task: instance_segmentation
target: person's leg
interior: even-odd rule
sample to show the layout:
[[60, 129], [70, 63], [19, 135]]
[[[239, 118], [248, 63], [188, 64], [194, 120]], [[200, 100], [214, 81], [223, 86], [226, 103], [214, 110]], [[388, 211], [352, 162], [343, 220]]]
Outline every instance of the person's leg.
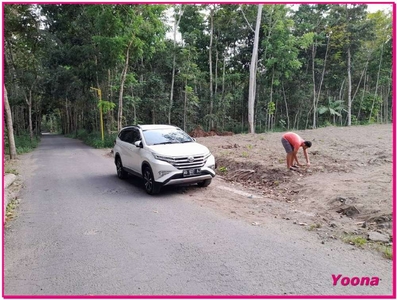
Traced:
[[289, 152], [291, 153], [287, 153], [287, 168], [290, 169], [292, 165], [293, 161], [293, 152]]
[[284, 148], [287, 154], [286, 157], [287, 169], [289, 170], [292, 165], [293, 155], [293, 148], [292, 146], [286, 139], [282, 138], [281, 141]]

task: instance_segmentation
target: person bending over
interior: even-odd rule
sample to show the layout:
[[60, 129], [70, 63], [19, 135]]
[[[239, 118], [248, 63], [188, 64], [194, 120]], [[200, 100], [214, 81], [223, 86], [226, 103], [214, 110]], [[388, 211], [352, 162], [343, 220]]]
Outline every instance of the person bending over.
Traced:
[[[298, 151], [300, 147], [302, 147], [307, 164], [307, 166], [310, 166], [309, 155], [308, 157], [307, 148], [311, 148], [312, 142], [303, 140], [298, 134], [291, 132], [286, 132], [282, 137], [281, 142], [285, 149], [287, 154], [286, 158], [287, 164], [287, 168], [290, 170], [297, 170], [296, 167], [303, 166], [299, 162], [297, 156]], [[296, 162], [296, 165], [293, 163]]]

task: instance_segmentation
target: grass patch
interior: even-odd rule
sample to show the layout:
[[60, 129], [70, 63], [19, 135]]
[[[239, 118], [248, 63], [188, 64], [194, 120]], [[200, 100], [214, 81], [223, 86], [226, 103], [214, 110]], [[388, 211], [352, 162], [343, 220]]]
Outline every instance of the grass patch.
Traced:
[[360, 247], [362, 247], [367, 244], [367, 239], [364, 238], [360, 236], [347, 235], [343, 237], [342, 240], [346, 243]]
[[221, 153], [220, 151], [220, 156], [224, 156], [228, 157], [231, 153], [231, 151], [222, 151]]
[[222, 166], [218, 168], [218, 171], [222, 174], [223, 174], [227, 173], [228, 169], [226, 168], [228, 167]]
[[382, 243], [376, 243], [372, 245], [373, 247], [373, 248], [382, 253], [383, 256], [387, 259], [393, 260], [393, 250], [391, 245], [386, 245]]
[[16, 169], [10, 168], [6, 168], [5, 171], [6, 174], [10, 174], [19, 175], [19, 173]]
[[73, 138], [81, 140], [86, 144], [92, 147], [97, 148], [111, 148], [114, 146], [114, 142], [117, 136], [117, 134], [116, 133], [112, 134], [105, 134], [104, 136], [104, 140], [102, 141], [101, 133], [99, 132], [93, 132], [89, 133], [85, 130], [78, 130], [77, 133], [76, 133], [65, 135], [67, 137]]
[[19, 203], [19, 199], [18, 198], [14, 198], [7, 204], [6, 209], [6, 214], [5, 219], [6, 222], [12, 220], [15, 216], [15, 210], [17, 207]]
[[308, 229], [309, 231], [313, 231], [317, 229], [321, 228], [321, 224], [317, 223], [318, 224], [311, 224]]
[[382, 251], [385, 258], [392, 260], [393, 260], [393, 256], [392, 247], [390, 246], [385, 246], [383, 251]]
[[248, 158], [249, 156], [250, 155], [246, 152], [242, 152], [241, 156], [245, 158]]
[[[21, 154], [30, 152], [34, 150], [38, 145], [40, 141], [40, 137], [36, 137], [35, 135], [31, 141], [30, 138], [29, 134], [23, 134], [21, 135], [16, 135], [14, 136], [16, 151], [18, 155]], [[9, 152], [9, 147], [8, 140], [9, 139], [5, 138], [5, 154], [7, 155], [11, 154]]]

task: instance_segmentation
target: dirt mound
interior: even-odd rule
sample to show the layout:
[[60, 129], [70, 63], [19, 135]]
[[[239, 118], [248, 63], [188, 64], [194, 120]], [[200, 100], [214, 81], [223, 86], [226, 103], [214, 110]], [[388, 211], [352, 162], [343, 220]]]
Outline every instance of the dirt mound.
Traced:
[[196, 138], [200, 137], [217, 136], [231, 136], [235, 134], [233, 132], [225, 131], [226, 132], [218, 131], [216, 128], [212, 128], [209, 132], [204, 131], [202, 127], [199, 125], [193, 130], [189, 133], [190, 136]]
[[[240, 134], [233, 136], [221, 136], [214, 130], [216, 135], [198, 139], [199, 142], [207, 146], [216, 158], [218, 175], [227, 182], [245, 187], [267, 199], [271, 199], [278, 202], [273, 211], [274, 215], [292, 220], [297, 217], [297, 212], [301, 213], [298, 223], [312, 224], [318, 233], [328, 237], [351, 234], [365, 237], [370, 229], [392, 236], [392, 139], [392, 124], [343, 127], [331, 127], [295, 132], [314, 143], [308, 151], [311, 164], [309, 168], [302, 167], [297, 171], [286, 170], [285, 152], [280, 141], [282, 133]], [[250, 207], [251, 212], [240, 216], [249, 219], [257, 207]], [[305, 161], [302, 151], [298, 151], [298, 160], [304, 165]], [[381, 142], [383, 148], [378, 148]], [[242, 205], [247, 205], [242, 199]], [[237, 196], [235, 201], [240, 201]]]
[[189, 133], [190, 136], [194, 138], [203, 137], [207, 137], [208, 135], [208, 133], [204, 131], [200, 125], [198, 126], [193, 130]]

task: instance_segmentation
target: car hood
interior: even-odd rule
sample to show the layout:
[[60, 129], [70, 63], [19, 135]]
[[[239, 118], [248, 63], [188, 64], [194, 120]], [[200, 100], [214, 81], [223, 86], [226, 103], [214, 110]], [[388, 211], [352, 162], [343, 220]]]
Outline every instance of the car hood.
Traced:
[[183, 156], [200, 155], [204, 155], [208, 153], [209, 149], [206, 147], [198, 143], [194, 142], [190, 143], [185, 143], [181, 144], [181, 143], [176, 144], [156, 145], [148, 146], [149, 149], [153, 152], [160, 155], [175, 157]]

